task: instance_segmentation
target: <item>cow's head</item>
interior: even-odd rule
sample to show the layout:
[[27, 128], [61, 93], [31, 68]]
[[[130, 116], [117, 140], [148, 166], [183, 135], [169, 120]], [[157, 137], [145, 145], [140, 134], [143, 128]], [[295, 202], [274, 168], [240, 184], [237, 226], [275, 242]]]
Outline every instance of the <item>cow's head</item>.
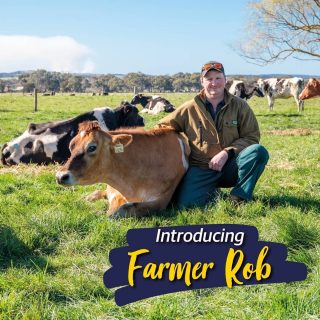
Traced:
[[260, 86], [255, 86], [253, 90], [254, 92], [253, 91], [254, 95], [255, 95], [259, 97], [264, 97], [264, 93], [262, 91], [259, 87]]
[[131, 101], [131, 104], [135, 105], [140, 103], [143, 96], [142, 94], [138, 94], [134, 95], [134, 96]]
[[320, 81], [316, 80], [318, 79], [312, 78], [314, 79], [309, 79], [309, 80], [306, 86], [300, 94], [299, 97], [300, 100], [304, 100], [312, 98], [318, 96], [320, 96]]
[[56, 174], [56, 179], [59, 184], [66, 185], [73, 185], [78, 184], [85, 185], [103, 182], [108, 170], [112, 170], [112, 163], [111, 159], [113, 154], [118, 153], [122, 153], [127, 146], [132, 142], [132, 135], [125, 134], [111, 135], [105, 131], [102, 130], [97, 121], [87, 121], [80, 124], [78, 134], [70, 141], [70, 149], [71, 155], [67, 162]]
[[41, 163], [47, 163], [51, 162], [51, 158], [53, 154], [57, 149], [58, 137], [57, 135], [50, 132], [50, 128], [44, 128], [41, 124], [38, 128], [36, 124], [30, 123], [26, 131], [20, 136], [9, 142], [4, 145], [1, 150], [1, 160], [3, 164], [8, 165], [13, 165], [21, 163], [19, 162], [28, 163], [32, 162], [40, 164]]
[[139, 112], [138, 108], [126, 101], [122, 101], [120, 106], [119, 108], [121, 115], [123, 126], [125, 127], [144, 126], [144, 119], [137, 113]]

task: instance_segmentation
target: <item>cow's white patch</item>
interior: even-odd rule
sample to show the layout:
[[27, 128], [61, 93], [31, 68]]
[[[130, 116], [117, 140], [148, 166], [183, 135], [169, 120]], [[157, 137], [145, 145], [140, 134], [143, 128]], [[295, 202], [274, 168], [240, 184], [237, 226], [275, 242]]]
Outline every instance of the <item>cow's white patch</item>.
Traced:
[[179, 138], [178, 139], [180, 145], [182, 156], [182, 160], [183, 166], [185, 169], [186, 170], [188, 169], [189, 165], [188, 161], [186, 157], [185, 150], [185, 146], [183, 141]]
[[94, 117], [96, 118], [100, 125], [101, 129], [107, 131], [109, 130], [105, 122], [103, 117], [103, 113], [104, 113], [106, 109], [110, 109], [111, 110], [110, 108], [96, 108], [92, 110], [94, 111]]
[[161, 102], [156, 103], [156, 104], [153, 109], [149, 111], [149, 113], [155, 115], [161, 112], [164, 112], [165, 110], [165, 103], [160, 101]]
[[43, 143], [44, 149], [44, 151], [47, 157], [52, 158], [53, 154], [54, 153], [58, 150], [57, 148], [58, 142], [66, 133], [60, 135], [54, 134], [52, 133], [50, 129], [47, 129], [41, 136], [38, 140], [39, 140]]
[[229, 87], [229, 91], [231, 94], [235, 94], [236, 92], [236, 88], [239, 83], [243, 83], [243, 81], [237, 80], [233, 80], [233, 82], [230, 88]]
[[118, 192], [112, 192], [108, 191], [107, 196], [109, 204], [110, 203], [115, 199], [118, 194]]
[[86, 134], [86, 132], [85, 131], [81, 131], [80, 133], [80, 137], [83, 138]]
[[43, 144], [44, 151], [47, 157], [50, 159], [57, 150], [57, 146], [58, 142], [66, 133], [59, 135], [55, 134], [51, 132], [50, 127], [46, 131], [39, 135], [34, 135], [30, 134], [27, 129], [21, 136], [8, 143], [7, 149], [11, 155], [9, 159], [13, 160], [15, 163], [19, 163], [22, 156], [26, 154], [25, 146], [32, 141], [33, 146], [33, 150], [36, 146], [38, 141]]

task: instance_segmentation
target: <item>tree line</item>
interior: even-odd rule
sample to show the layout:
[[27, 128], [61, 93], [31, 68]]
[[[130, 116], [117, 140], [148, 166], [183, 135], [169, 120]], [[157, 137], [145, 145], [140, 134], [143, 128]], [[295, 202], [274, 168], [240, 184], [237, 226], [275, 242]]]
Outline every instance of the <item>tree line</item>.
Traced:
[[[198, 92], [201, 88], [199, 73], [178, 73], [171, 76], [167, 75], [147, 75], [140, 72], [136, 73], [129, 73], [125, 75], [116, 75], [112, 74], [98, 75], [83, 75], [67, 73], [51, 72], [44, 70], [37, 70], [19, 75], [16, 81], [10, 80], [9, 87], [16, 87], [20, 86], [25, 93], [33, 92], [35, 88], [40, 92], [90, 92], [95, 93], [118, 92], [133, 92], [134, 88], [138, 92]], [[4, 80], [0, 80], [0, 92], [8, 91], [8, 83]]]

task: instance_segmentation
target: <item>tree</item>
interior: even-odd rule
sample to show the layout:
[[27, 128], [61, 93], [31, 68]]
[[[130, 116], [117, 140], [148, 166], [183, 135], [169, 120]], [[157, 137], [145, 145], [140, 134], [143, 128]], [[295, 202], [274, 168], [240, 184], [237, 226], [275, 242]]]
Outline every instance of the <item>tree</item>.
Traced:
[[2, 80], [0, 80], [0, 93], [3, 93], [5, 88], [5, 82]]
[[251, 16], [248, 21], [247, 28], [246, 37], [238, 47], [238, 51], [249, 61], [263, 65], [280, 60], [284, 60], [291, 56], [298, 59], [305, 60], [316, 60], [320, 61], [320, 0], [259, 0], [250, 2], [250, 8]]

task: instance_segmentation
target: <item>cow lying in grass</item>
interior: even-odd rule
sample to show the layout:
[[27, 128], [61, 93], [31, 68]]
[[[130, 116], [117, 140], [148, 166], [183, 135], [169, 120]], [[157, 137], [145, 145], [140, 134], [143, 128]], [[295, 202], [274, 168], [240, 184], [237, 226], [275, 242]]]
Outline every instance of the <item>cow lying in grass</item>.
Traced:
[[161, 112], [172, 112], [176, 109], [174, 107], [169, 101], [162, 97], [158, 96], [145, 96], [141, 94], [136, 94], [133, 98], [131, 102], [132, 105], [141, 104], [143, 107], [141, 113], [148, 113], [154, 115], [155, 115]]
[[312, 78], [311, 80], [310, 78], [304, 89], [299, 96], [299, 99], [302, 100], [310, 99], [311, 98], [320, 96], [320, 79], [318, 79]]
[[147, 131], [141, 129], [126, 129], [107, 132], [102, 130], [98, 123], [94, 121], [80, 124], [78, 134], [70, 143], [71, 156], [67, 162], [56, 174], [57, 183], [64, 185], [86, 185], [98, 183], [107, 183], [108, 187], [106, 193], [109, 203], [108, 213], [114, 217], [135, 216], [142, 216], [151, 211], [165, 209], [170, 201], [178, 184], [188, 168], [189, 147], [177, 133], [170, 129], [155, 129]]
[[2, 148], [1, 153], [1, 160], [4, 165], [14, 165], [20, 163], [28, 163], [47, 164], [55, 162], [62, 163], [66, 161], [70, 155], [69, 148], [69, 144], [72, 138], [77, 134], [79, 123], [89, 120], [97, 120], [105, 130], [114, 130], [121, 127], [144, 126], [143, 118], [138, 113], [138, 109], [127, 102], [122, 102], [120, 106], [114, 109], [106, 108], [97, 108], [71, 119], [59, 121], [37, 124], [30, 124], [24, 133], [10, 142], [6, 143]]

